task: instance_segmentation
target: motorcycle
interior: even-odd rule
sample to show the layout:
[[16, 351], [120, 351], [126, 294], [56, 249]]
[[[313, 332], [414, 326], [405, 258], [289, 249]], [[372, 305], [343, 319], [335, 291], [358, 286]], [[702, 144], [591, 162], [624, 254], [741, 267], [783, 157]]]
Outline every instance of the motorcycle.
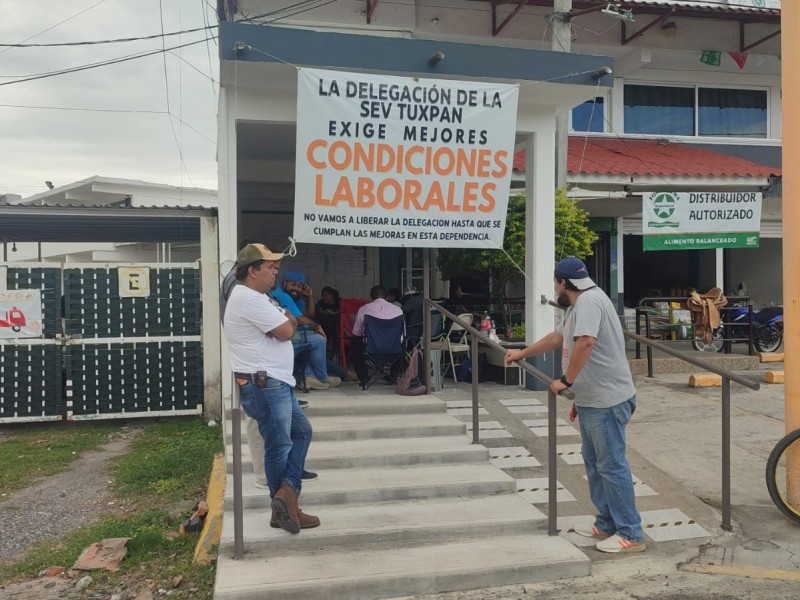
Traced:
[[[768, 353], [776, 351], [783, 342], [783, 307], [768, 307], [753, 313], [753, 341], [756, 348], [759, 352]], [[703, 352], [721, 352], [724, 346], [725, 338], [741, 341], [747, 341], [749, 328], [748, 317], [749, 310], [746, 306], [726, 311], [727, 315], [726, 325], [720, 325], [713, 333], [711, 342], [707, 343], [701, 338], [694, 339], [692, 345], [695, 350]]]

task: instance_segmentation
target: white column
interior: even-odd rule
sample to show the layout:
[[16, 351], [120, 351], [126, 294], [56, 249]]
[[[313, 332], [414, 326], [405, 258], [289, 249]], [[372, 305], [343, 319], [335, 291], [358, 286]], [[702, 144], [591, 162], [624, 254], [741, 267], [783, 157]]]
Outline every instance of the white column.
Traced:
[[554, 324], [554, 313], [552, 307], [540, 304], [542, 294], [552, 298], [553, 290], [553, 271], [555, 262], [554, 233], [555, 220], [554, 209], [555, 184], [554, 167], [555, 124], [551, 115], [550, 119], [541, 119], [536, 132], [528, 134], [525, 139], [526, 155], [526, 189], [528, 193], [526, 212], [526, 252], [525, 269], [527, 276], [525, 286], [526, 308], [526, 343], [532, 343], [553, 330]]
[[204, 391], [204, 418], [219, 420], [222, 414], [221, 395], [221, 374], [223, 370], [220, 360], [221, 352], [221, 330], [219, 308], [219, 274], [218, 231], [216, 217], [200, 217], [200, 267], [202, 298], [202, 332]]
[[[235, 262], [238, 245], [238, 227], [236, 125], [236, 93], [232, 87], [220, 86], [218, 125], [218, 212], [219, 264]], [[232, 392], [229, 351], [223, 335], [221, 337], [220, 358], [223, 400], [228, 403]], [[218, 272], [216, 281], [218, 290], [222, 275]]]
[[724, 291], [725, 290], [724, 273], [724, 250], [721, 248], [717, 248], [715, 251], [715, 285], [719, 288]]

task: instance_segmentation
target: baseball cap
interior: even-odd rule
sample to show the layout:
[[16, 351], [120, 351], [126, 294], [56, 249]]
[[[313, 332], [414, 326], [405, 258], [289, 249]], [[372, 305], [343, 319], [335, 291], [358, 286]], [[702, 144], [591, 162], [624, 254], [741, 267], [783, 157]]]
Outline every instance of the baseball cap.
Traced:
[[404, 297], [406, 295], [413, 295], [419, 293], [419, 291], [415, 286], [411, 285], [407, 285], [404, 289], [403, 293]]
[[272, 251], [263, 244], [248, 244], [241, 249], [237, 256], [237, 264], [241, 266], [250, 264], [261, 260], [274, 261], [279, 261], [284, 258], [284, 254]]
[[306, 281], [303, 273], [298, 271], [288, 271], [284, 277], [284, 281], [293, 281], [298, 283], [304, 285]]
[[555, 277], [561, 279], [567, 279], [579, 290], [585, 290], [596, 286], [589, 276], [588, 271], [583, 261], [575, 257], [567, 257], [558, 262], [555, 268]]

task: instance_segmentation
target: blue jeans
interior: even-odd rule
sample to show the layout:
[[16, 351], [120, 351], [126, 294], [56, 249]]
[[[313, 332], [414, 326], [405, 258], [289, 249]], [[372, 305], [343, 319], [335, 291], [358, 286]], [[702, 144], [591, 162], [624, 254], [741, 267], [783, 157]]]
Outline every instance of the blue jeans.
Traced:
[[312, 426], [299, 405], [293, 389], [286, 383], [270, 378], [265, 388], [260, 388], [251, 382], [240, 386], [241, 404], [246, 414], [257, 422], [259, 431], [264, 441], [264, 457], [265, 473], [271, 496], [276, 494], [284, 480], [299, 494], [301, 490], [303, 469], [312, 437]]
[[296, 343], [304, 342], [310, 344], [308, 359], [308, 363], [305, 369], [305, 375], [314, 377], [322, 382], [327, 382], [328, 377], [327, 360], [327, 345], [325, 339], [319, 334], [315, 332], [306, 330], [298, 330], [292, 341]]
[[636, 395], [628, 400], [609, 408], [577, 407], [582, 443], [582, 453], [588, 478], [591, 501], [598, 511], [595, 526], [608, 535], [617, 534], [630, 541], [644, 541], [640, 515], [636, 509], [632, 475], [625, 455], [626, 447], [625, 428], [636, 408]]

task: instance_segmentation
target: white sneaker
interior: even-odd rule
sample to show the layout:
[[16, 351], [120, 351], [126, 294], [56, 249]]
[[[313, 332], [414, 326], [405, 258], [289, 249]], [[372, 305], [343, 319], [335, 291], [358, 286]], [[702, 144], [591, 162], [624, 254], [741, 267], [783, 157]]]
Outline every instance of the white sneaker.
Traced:
[[307, 388], [313, 390], [326, 390], [331, 387], [330, 383], [321, 381], [315, 377], [307, 375], [305, 379]]
[[341, 378], [337, 376], [330, 376], [329, 374], [327, 383], [329, 384], [330, 388], [335, 388], [339, 386], [342, 382]]
[[595, 546], [598, 551], [609, 553], [630, 553], [641, 552], [645, 550], [647, 546], [643, 541], [639, 542], [625, 539], [615, 533], [614, 535], [596, 543]]
[[608, 539], [609, 535], [600, 530], [594, 525], [579, 524], [575, 524], [573, 527], [573, 531], [578, 534], [585, 537], [590, 538], [595, 538], [601, 540]]
[[261, 482], [257, 480], [254, 484], [255, 487], [261, 489], [269, 489], [267, 482], [261, 483]]

